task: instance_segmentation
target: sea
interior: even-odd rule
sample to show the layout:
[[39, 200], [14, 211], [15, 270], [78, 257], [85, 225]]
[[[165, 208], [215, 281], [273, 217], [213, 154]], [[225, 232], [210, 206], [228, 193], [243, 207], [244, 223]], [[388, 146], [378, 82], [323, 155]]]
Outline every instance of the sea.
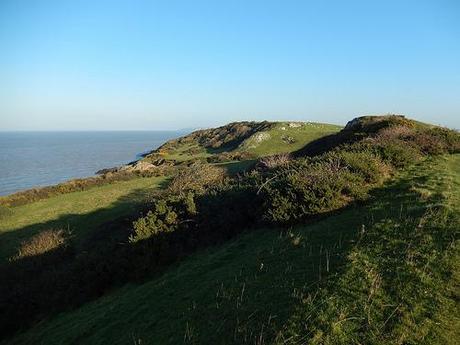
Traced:
[[157, 148], [166, 141], [186, 134], [186, 131], [92, 131], [72, 132], [0, 132], [0, 195], [7, 195], [18, 191], [36, 187], [56, 184], [70, 179], [93, 176], [100, 169], [113, 167], [128, 163], [141, 158], [142, 154]]

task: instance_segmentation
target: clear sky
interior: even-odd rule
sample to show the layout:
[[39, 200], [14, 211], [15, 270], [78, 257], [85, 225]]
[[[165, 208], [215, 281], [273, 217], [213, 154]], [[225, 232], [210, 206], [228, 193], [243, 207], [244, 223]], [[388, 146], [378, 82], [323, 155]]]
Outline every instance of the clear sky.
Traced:
[[306, 1], [250, 1], [192, 1], [80, 0], [68, 1], [0, 0], [0, 130], [173, 129], [216, 125], [238, 120], [286, 119], [343, 123], [358, 115], [389, 113], [401, 113], [420, 120], [460, 128], [460, 0]]

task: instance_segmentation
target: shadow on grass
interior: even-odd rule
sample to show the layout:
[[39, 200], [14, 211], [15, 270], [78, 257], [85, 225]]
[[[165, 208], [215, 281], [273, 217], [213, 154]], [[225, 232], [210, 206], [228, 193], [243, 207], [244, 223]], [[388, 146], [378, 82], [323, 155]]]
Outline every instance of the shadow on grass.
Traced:
[[[104, 223], [122, 216], [138, 215], [144, 208], [149, 195], [144, 189], [136, 189], [127, 194], [120, 197], [110, 205], [85, 214], [76, 214], [72, 213], [64, 214], [55, 219], [50, 220], [29, 225], [15, 230], [0, 232], [0, 264], [16, 253], [22, 242], [30, 238], [41, 231], [52, 229], [60, 229], [69, 230], [72, 234], [77, 248], [84, 241], [87, 236], [91, 236], [94, 231], [98, 232], [100, 226]], [[169, 181], [165, 180], [160, 182], [158, 186], [159, 189], [164, 189]], [[15, 212], [21, 212], [21, 207], [16, 208]]]
[[[64, 250], [60, 249], [37, 256], [11, 262], [0, 267], [0, 274], [2, 278], [0, 285], [0, 334], [7, 336], [60, 312], [76, 308], [107, 293], [110, 289], [130, 282], [143, 281], [147, 278], [160, 274], [171, 264], [201, 248], [221, 243], [241, 233], [244, 229], [237, 229], [230, 234], [221, 235], [218, 228], [206, 231], [191, 231], [184, 229], [169, 233], [161, 233], [151, 239], [133, 244], [127, 241], [134, 220], [142, 209], [142, 205], [135, 205], [136, 212], [128, 212], [122, 217], [115, 216], [120, 212], [125, 212], [132, 194], [128, 194], [114, 202], [109, 209], [103, 209], [84, 215], [65, 215], [54, 221], [24, 228], [18, 231], [30, 236], [41, 229], [53, 228], [71, 221], [82, 225], [89, 220], [99, 220], [103, 223], [89, 233], [83, 231], [84, 238], [75, 233], [74, 243], [79, 244]], [[373, 191], [371, 198], [379, 202], [373, 202], [366, 208], [357, 208], [356, 204], [317, 218], [320, 219], [335, 214], [339, 231], [326, 235], [318, 232], [313, 236], [318, 236], [324, 240], [337, 241], [337, 236], [346, 243], [340, 246], [340, 253], [331, 261], [328, 274], [339, 274], [347, 254], [358, 234], [357, 229], [366, 217], [372, 216], [375, 220], [393, 216], [403, 208], [409, 209], [414, 204], [416, 196], [411, 190], [413, 178], [400, 180]], [[304, 273], [298, 277], [304, 277], [303, 285], [312, 285], [312, 292], [318, 284], [318, 273], [307, 277]], [[277, 322], [282, 322], [289, 314], [288, 309], [295, 308], [294, 304], [283, 307], [285, 311]], [[13, 233], [0, 234], [0, 241], [12, 240]], [[423, 183], [427, 177], [418, 176], [419, 182]], [[345, 241], [341, 235], [345, 235], [349, 238]], [[281, 290], [277, 293], [283, 293], [289, 290]]]

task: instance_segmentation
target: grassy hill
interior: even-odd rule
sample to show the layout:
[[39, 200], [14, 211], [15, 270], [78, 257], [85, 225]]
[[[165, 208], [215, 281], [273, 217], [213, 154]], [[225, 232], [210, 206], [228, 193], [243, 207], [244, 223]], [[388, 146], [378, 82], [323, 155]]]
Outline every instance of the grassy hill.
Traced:
[[288, 153], [298, 150], [310, 142], [324, 136], [338, 132], [342, 128], [339, 126], [319, 123], [303, 122], [268, 122], [245, 122], [231, 123], [221, 127], [196, 131], [186, 136], [169, 141], [156, 150], [145, 156], [144, 161], [155, 162], [163, 161], [178, 164], [198, 160], [213, 162], [220, 162], [253, 159], [278, 153]]
[[[262, 229], [244, 236], [224, 246], [201, 253], [172, 268], [162, 277], [139, 286], [129, 285], [74, 312], [62, 314], [50, 321], [39, 325], [8, 343], [13, 344], [128, 344], [199, 344], [243, 344], [294, 344], [411, 343], [456, 344], [459, 338], [458, 285], [460, 256], [453, 237], [460, 224], [460, 155], [441, 157], [415, 166], [373, 194], [373, 201], [366, 206], [356, 206], [314, 224], [294, 227], [281, 231], [277, 229]], [[446, 273], [453, 269], [455, 277]]]
[[[144, 157], [139, 166], [171, 172], [171, 176], [117, 182], [117, 171], [111, 171], [111, 184], [1, 210], [8, 231], [0, 234], [5, 254], [25, 239], [16, 255], [0, 265], [0, 339], [9, 344], [43, 343], [133, 344], [359, 344], [453, 344], [459, 341], [459, 271], [458, 230], [460, 223], [460, 135], [454, 131], [413, 121], [401, 116], [358, 117], [341, 129], [329, 125], [298, 123], [243, 122], [195, 132], [167, 143]], [[52, 229], [65, 223], [73, 224], [71, 237]]]

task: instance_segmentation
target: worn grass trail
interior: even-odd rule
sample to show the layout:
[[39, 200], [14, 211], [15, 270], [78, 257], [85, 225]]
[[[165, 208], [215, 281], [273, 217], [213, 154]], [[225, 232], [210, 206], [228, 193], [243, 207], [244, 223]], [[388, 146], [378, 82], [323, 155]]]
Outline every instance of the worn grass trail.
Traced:
[[441, 344], [458, 341], [458, 279], [458, 264], [457, 230], [459, 226], [460, 154], [429, 160], [400, 175], [395, 181], [376, 192], [366, 206], [354, 206], [312, 224], [288, 229], [262, 229], [245, 235], [223, 246], [198, 253], [171, 268], [162, 277], [140, 285], [129, 285], [78, 310], [59, 315], [10, 340], [8, 344], [255, 344], [416, 344]]

